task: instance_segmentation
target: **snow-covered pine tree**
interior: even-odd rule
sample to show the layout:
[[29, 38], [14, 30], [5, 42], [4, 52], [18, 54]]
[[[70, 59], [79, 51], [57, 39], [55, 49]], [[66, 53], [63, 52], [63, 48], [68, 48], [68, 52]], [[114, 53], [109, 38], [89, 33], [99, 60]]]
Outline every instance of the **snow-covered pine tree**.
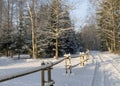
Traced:
[[[75, 33], [73, 29], [72, 30], [71, 22], [69, 16], [68, 10], [66, 10], [66, 9], [62, 7], [62, 3], [61, 2], [57, 0], [53, 0], [53, 1], [50, 5], [44, 6], [42, 6], [42, 8], [40, 12], [41, 12], [41, 16], [43, 17], [40, 17], [45, 19], [42, 22], [41, 20], [42, 25], [40, 24], [42, 27], [40, 27], [38, 32], [37, 39], [38, 52], [40, 56], [42, 55], [44, 57], [52, 57], [56, 55], [61, 55], [63, 55], [68, 49], [70, 50], [71, 48], [71, 52], [74, 52], [76, 47], [75, 38]], [[56, 60], [58, 57], [56, 56]], [[68, 42], [65, 41], [68, 40]], [[42, 23], [45, 22], [44, 24]], [[57, 6], [59, 7], [56, 7]], [[59, 51], [59, 54], [58, 53]]]
[[62, 52], [61, 51], [62, 55], [64, 53], [75, 53], [76, 52], [77, 42], [76, 44], [77, 40], [76, 42], [75, 30], [74, 32], [73, 28], [69, 15], [68, 11], [67, 10], [65, 14], [62, 14], [64, 15], [60, 17], [60, 22], [59, 20], [60, 24], [59, 26], [61, 29], [60, 30], [59, 45], [60, 49]]

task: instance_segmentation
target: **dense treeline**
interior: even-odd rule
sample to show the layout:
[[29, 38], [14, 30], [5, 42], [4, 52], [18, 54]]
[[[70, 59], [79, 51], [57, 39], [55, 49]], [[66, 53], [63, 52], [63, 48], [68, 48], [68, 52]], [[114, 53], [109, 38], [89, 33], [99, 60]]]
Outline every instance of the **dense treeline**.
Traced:
[[[100, 5], [95, 5], [98, 7], [97, 12], [97, 20], [92, 20], [96, 18], [95, 17], [94, 15], [86, 21], [87, 24], [79, 31], [75, 32], [74, 30], [74, 26], [71, 22], [71, 20], [69, 16], [69, 12], [71, 7], [67, 5], [69, 4], [64, 3], [68, 0], [0, 0], [0, 51], [0, 55], [12, 56], [18, 54], [20, 57], [20, 54], [27, 54], [32, 55], [30, 56], [34, 58], [43, 57], [49, 58], [47, 57], [55, 57], [57, 60], [58, 56], [61, 56], [66, 53], [74, 53], [79, 50], [80, 50], [81, 47], [85, 49], [98, 50], [108, 50], [112, 52], [120, 52], [120, 5], [120, 1], [118, 0], [106, 0], [100, 3]], [[90, 0], [93, 1], [95, 0]]]
[[0, 12], [0, 54], [3, 55], [11, 56], [14, 54], [20, 54], [18, 55], [25, 53], [30, 54], [33, 58], [42, 57], [51, 57], [55, 56], [57, 60], [57, 58], [65, 53], [74, 53], [78, 50], [77, 49], [78, 44], [77, 44], [75, 31], [73, 30], [73, 26], [69, 17], [69, 6], [65, 5], [64, 1], [60, 0], [14, 0], [0, 0], [0, 7], [1, 5]]
[[97, 12], [97, 18], [100, 36], [101, 49], [103, 50], [107, 50], [111, 52], [120, 52], [120, 0], [106, 0], [101, 3], [99, 8]]
[[85, 47], [86, 48], [93, 50], [109, 51], [112, 52], [116, 53], [120, 53], [120, 0], [101, 0], [97, 1], [95, 0], [91, 0], [91, 2], [94, 6], [96, 11], [96, 15], [92, 15], [86, 22], [87, 22], [87, 25], [83, 27], [83, 29], [78, 33], [76, 34], [78, 34], [77, 39], [79, 39], [79, 41], [80, 45]]

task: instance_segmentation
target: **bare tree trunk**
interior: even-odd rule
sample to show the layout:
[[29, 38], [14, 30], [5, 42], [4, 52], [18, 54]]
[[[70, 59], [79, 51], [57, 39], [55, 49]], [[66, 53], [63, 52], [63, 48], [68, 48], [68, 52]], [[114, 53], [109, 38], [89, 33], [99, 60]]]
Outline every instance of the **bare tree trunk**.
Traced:
[[0, 10], [0, 31], [1, 33], [2, 25], [2, 3], [3, 5], [2, 0], [0, 0], [0, 7], [1, 5]]
[[106, 41], [107, 50], [110, 52], [111, 52], [111, 49], [107, 40]]
[[116, 38], [115, 31], [116, 27], [115, 23], [115, 19], [114, 16], [115, 18], [114, 11], [114, 4], [112, 0], [112, 19], [113, 23], [112, 21], [113, 25], [113, 53], [116, 49], [115, 50], [116, 46]]
[[31, 23], [32, 33], [32, 45], [33, 51], [33, 55], [32, 55], [34, 59], [36, 58], [35, 51], [35, 37], [34, 26], [32, 13], [30, 11], [31, 16], [30, 21], [31, 19]]
[[58, 59], [58, 33], [56, 31], [56, 53], [55, 56], [56, 54], [55, 58]]
[[36, 59], [35, 46], [35, 31], [34, 24], [33, 15], [28, 1], [27, 0], [27, 5], [30, 16], [31, 23], [32, 35], [32, 56], [35, 60]]
[[55, 53], [56, 57], [55, 55], [56, 59], [58, 59], [58, 51], [59, 53], [58, 48], [58, 42], [59, 30], [58, 31], [59, 27], [59, 4], [58, 6], [59, 1], [57, 0], [56, 0], [57, 2], [56, 1], [57, 4], [56, 15], [57, 13], [56, 18], [56, 55]]
[[15, 1], [12, 0], [12, 1], [11, 5], [12, 3], [11, 9], [11, 19], [10, 23], [11, 21], [11, 26], [13, 27], [12, 23], [13, 21], [13, 7], [14, 9], [13, 2]]
[[[7, 25], [7, 35], [6, 33], [7, 37], [7, 40], [9, 40], [8, 37], [9, 37], [9, 33], [10, 23], [10, 17], [9, 19], [10, 15], [10, 12], [9, 14], [10, 8], [10, 0], [6, 1], [8, 2], [7, 9], [7, 18], [6, 16], [7, 20], [7, 23], [6, 21]], [[7, 56], [9, 56], [9, 47], [7, 42], [7, 48], [6, 53], [7, 51]]]

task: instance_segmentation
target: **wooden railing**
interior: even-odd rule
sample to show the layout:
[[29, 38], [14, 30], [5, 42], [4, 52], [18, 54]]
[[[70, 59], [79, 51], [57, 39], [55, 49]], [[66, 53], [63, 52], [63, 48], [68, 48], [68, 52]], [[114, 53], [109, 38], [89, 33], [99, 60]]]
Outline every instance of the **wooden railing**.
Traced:
[[[78, 66], [80, 63], [80, 66], [84, 66], [84, 62], [87, 61], [88, 61], [88, 59], [84, 59], [85, 54], [83, 55], [80, 54], [80, 62], [78, 64], [74, 65], [71, 64], [71, 55], [70, 54], [66, 54], [65, 53], [64, 58], [60, 59], [59, 61], [53, 62], [46, 62], [48, 63], [43, 62], [42, 61], [41, 66], [33, 68], [29, 70], [23, 71], [25, 72], [11, 74], [6, 76], [0, 77], [0, 82], [2, 82], [16, 78], [28, 75], [36, 72], [41, 71], [41, 86], [53, 86], [54, 82], [55, 83], [51, 78], [51, 70], [54, 68], [51, 68], [57, 64], [62, 63], [60, 62], [65, 61], [65, 69], [67, 74], [69, 70], [71, 74], [72, 72], [72, 68]], [[47, 74], [48, 78], [46, 81], [44, 77], [45, 75], [45, 71], [47, 71]]]
[[[69, 54], [63, 56], [68, 58], [65, 59], [65, 68], [67, 74], [69, 70], [70, 73], [72, 73], [72, 68], [73, 68], [79, 65], [82, 66], [84, 66], [85, 62], [88, 62], [89, 60], [89, 56], [90, 58], [89, 52], [85, 53], [80, 53], [79, 58], [80, 58], [80, 62], [74, 65], [70, 64], [72, 63], [71, 60], [71, 55]], [[85, 57], [86, 57], [86, 58], [85, 59]]]

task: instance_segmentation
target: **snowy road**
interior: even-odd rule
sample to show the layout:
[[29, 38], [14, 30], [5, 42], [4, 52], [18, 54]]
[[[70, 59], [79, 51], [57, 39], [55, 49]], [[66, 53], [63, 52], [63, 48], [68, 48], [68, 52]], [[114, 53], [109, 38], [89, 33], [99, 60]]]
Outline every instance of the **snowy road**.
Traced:
[[97, 66], [96, 70], [96, 74], [93, 76], [95, 76], [92, 86], [97, 86], [95, 85], [100, 86], [120, 86], [120, 56], [114, 55], [115, 54], [103, 53], [98, 53], [100, 52], [94, 53], [92, 51], [92, 55], [93, 55], [95, 59], [98, 59], [96, 60], [97, 62], [96, 68]]
[[[120, 56], [118, 55], [111, 54], [106, 52], [101, 52], [93, 51], [95, 52], [91, 52], [90, 61], [86, 63], [84, 67], [77, 66], [72, 69], [72, 74], [66, 74], [65, 71], [64, 62], [61, 63], [53, 67], [52, 74], [52, 78], [55, 82], [55, 86], [120, 86]], [[40, 80], [41, 82], [40, 75], [41, 77], [40, 72], [38, 72], [33, 74], [25, 76], [15, 79], [0, 83], [0, 86], [39, 86], [41, 85]], [[35, 67], [40, 64], [40, 61], [34, 61], [26, 63], [13, 64], [5, 66], [1, 66], [0, 69], [0, 77], [4, 74], [9, 74], [14, 73], [16, 72], [25, 70], [32, 67]], [[72, 58], [72, 65], [79, 63], [79, 58]], [[47, 76], [46, 79], [47, 81]]]

